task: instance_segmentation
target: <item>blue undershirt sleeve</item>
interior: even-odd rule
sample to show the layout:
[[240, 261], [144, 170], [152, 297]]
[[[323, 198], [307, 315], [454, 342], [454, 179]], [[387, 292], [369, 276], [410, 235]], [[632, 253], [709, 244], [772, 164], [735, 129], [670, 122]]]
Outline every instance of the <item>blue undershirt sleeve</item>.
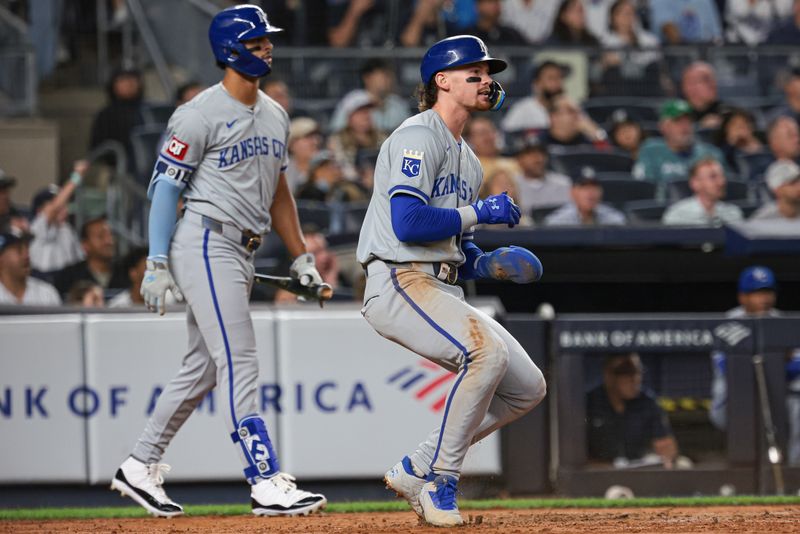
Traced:
[[152, 197], [152, 202], [150, 210], [148, 230], [149, 236], [149, 258], [156, 258], [167, 261], [170, 242], [177, 216], [176, 211], [182, 188], [167, 180], [160, 180], [154, 183]]
[[440, 208], [427, 205], [419, 197], [403, 194], [394, 194], [391, 198], [391, 209], [392, 227], [397, 238], [403, 242], [434, 242], [460, 234], [462, 230], [461, 216], [456, 209]]

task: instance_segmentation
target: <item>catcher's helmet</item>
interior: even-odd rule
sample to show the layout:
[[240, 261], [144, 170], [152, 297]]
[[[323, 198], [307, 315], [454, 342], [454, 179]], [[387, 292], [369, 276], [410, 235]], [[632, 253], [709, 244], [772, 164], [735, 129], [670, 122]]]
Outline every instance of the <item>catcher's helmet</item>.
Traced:
[[481, 62], [487, 62], [489, 67], [489, 73], [493, 74], [505, 70], [508, 64], [504, 61], [489, 56], [487, 48], [482, 40], [472, 35], [458, 35], [441, 40], [430, 47], [423, 57], [420, 69], [423, 84], [428, 84], [435, 73], [452, 67]]
[[247, 40], [264, 36], [268, 34], [282, 31], [282, 29], [271, 25], [268, 20], [265, 12], [259, 6], [248, 4], [242, 4], [225, 9], [214, 17], [209, 28], [209, 39], [214, 55], [218, 62], [230, 67], [243, 74], [253, 77], [262, 77], [269, 73], [271, 69], [267, 63], [247, 50], [241, 41]]

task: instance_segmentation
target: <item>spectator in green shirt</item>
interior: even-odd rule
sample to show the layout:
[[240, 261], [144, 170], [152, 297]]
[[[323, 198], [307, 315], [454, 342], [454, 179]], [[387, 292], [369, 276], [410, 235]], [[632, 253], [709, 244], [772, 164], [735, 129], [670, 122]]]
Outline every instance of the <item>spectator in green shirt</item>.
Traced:
[[669, 100], [661, 107], [659, 127], [663, 137], [646, 140], [639, 152], [639, 157], [633, 169], [634, 178], [656, 182], [659, 184], [658, 197], [664, 198], [667, 183], [671, 180], [688, 179], [690, 165], [700, 160], [710, 158], [721, 162], [724, 169], [724, 157], [720, 150], [714, 146], [695, 139], [693, 122], [691, 118], [692, 110], [685, 100]]

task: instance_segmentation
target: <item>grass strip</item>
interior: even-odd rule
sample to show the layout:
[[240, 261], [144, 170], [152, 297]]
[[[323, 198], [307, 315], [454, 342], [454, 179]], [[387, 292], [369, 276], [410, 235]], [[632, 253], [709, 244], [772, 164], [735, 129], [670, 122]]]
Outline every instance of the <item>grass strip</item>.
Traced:
[[[724, 497], [714, 496], [712, 497], [688, 497], [642, 498], [611, 500], [599, 498], [556, 498], [465, 500], [459, 502], [460, 510], [515, 509], [616, 508], [645, 507], [691, 507], [714, 506], [783, 505], [800, 505], [800, 496], [738, 496]], [[0, 509], [0, 521], [21, 520], [53, 520], [119, 518], [141, 518], [149, 516], [141, 507], [52, 508]], [[410, 509], [404, 501], [348, 502], [329, 503], [326, 509], [327, 513], [359, 513], [404, 511]], [[193, 516], [217, 516], [246, 515], [251, 513], [250, 506], [245, 504], [221, 505], [187, 505], [185, 509], [187, 514]]]

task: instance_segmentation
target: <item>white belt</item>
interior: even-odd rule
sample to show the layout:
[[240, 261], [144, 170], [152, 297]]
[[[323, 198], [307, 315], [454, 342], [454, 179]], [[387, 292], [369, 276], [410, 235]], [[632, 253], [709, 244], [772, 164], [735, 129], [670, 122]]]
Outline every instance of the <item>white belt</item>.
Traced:
[[366, 264], [365, 269], [367, 276], [382, 272], [388, 272], [392, 269], [404, 269], [427, 273], [432, 276], [447, 283], [452, 285], [456, 283], [458, 276], [458, 268], [453, 264], [442, 262], [408, 262], [404, 263], [388, 262], [378, 259], [374, 259]]

